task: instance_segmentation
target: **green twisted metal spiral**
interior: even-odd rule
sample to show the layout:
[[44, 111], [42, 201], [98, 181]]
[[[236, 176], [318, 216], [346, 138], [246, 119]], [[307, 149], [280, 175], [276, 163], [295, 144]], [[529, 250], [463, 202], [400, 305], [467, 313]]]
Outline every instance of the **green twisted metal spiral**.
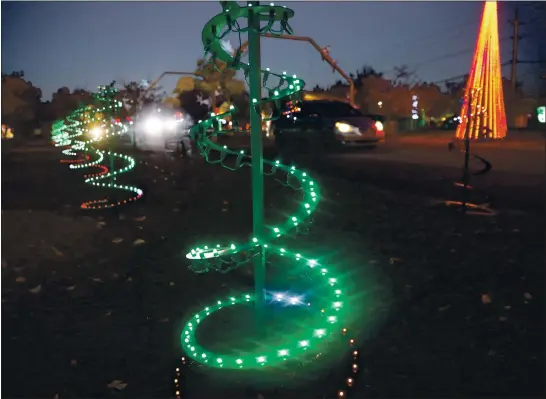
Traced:
[[[265, 365], [276, 365], [288, 359], [324, 350], [323, 344], [342, 331], [341, 321], [344, 294], [341, 288], [341, 279], [317, 260], [275, 244], [280, 237], [294, 231], [298, 232], [316, 209], [320, 198], [319, 187], [309, 175], [293, 166], [285, 165], [277, 161], [266, 161], [264, 163], [264, 175], [286, 174], [286, 183], [301, 192], [303, 198], [296, 213], [280, 224], [266, 227], [266, 231], [262, 238], [250, 238], [248, 242], [234, 242], [200, 246], [192, 249], [186, 256], [191, 262], [190, 268], [196, 272], [205, 272], [210, 270], [227, 271], [252, 259], [261, 247], [293, 261], [294, 269], [300, 267], [309, 275], [314, 275], [319, 282], [316, 289], [322, 293], [316, 304], [308, 304], [311, 310], [315, 311], [315, 316], [306, 321], [306, 327], [280, 346], [271, 344], [267, 350], [262, 350], [255, 353], [225, 354], [214, 353], [200, 346], [195, 336], [199, 323], [212, 313], [226, 307], [254, 301], [254, 296], [246, 293], [215, 302], [192, 316], [182, 331], [182, 346], [187, 355], [195, 361], [211, 366], [234, 369], [245, 368], [259, 368]], [[295, 13], [284, 6], [266, 5], [254, 5], [240, 6], [235, 2], [221, 2], [224, 11], [211, 19], [203, 29], [202, 38], [205, 50], [214, 66], [217, 59], [226, 63], [229, 67], [242, 70], [247, 77], [252, 66], [241, 61], [242, 49], [231, 55], [223, 48], [221, 39], [231, 32], [241, 33], [250, 30], [239, 26], [238, 19], [248, 19], [250, 13], [267, 23], [258, 33], [292, 34], [288, 21]], [[243, 151], [233, 150], [217, 143], [211, 138], [230, 132], [222, 127], [226, 125], [224, 119], [237, 113], [232, 105], [229, 111], [221, 114], [211, 114], [209, 119], [200, 121], [192, 128], [191, 133], [203, 157], [210, 163], [217, 163], [232, 170], [251, 165], [249, 156]], [[252, 99], [251, 106], [260, 107], [267, 102], [274, 102], [278, 111], [281, 99], [298, 98], [305, 83], [296, 76], [289, 76], [285, 73], [277, 74], [267, 69], [262, 71], [263, 83], [269, 94], [265, 99]], [[266, 85], [270, 77], [278, 79], [278, 84], [272, 87]], [[268, 295], [267, 300], [282, 301], [282, 297]], [[226, 164], [228, 158], [235, 158], [234, 167]], [[275, 113], [271, 119], [279, 118], [281, 114]], [[275, 23], [280, 24], [280, 29], [274, 30]]]

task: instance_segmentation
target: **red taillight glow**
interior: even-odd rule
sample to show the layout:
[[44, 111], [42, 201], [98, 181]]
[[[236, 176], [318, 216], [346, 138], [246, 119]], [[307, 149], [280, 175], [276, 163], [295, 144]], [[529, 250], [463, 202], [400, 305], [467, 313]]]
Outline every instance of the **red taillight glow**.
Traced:
[[384, 128], [382, 122], [378, 121], [376, 121], [375, 126], [376, 132], [376, 136], [382, 138], [385, 136]]

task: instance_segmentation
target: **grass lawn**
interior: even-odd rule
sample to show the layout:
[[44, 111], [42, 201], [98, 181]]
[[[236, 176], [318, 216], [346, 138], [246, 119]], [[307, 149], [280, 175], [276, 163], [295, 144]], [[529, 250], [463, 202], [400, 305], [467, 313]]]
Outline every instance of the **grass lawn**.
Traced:
[[[2, 253], [3, 397], [173, 397], [174, 368], [179, 366], [181, 357], [180, 332], [187, 317], [201, 306], [237, 290], [252, 290], [252, 273], [244, 267], [228, 273], [195, 274], [189, 270], [184, 255], [195, 243], [248, 238], [251, 228], [251, 202], [248, 170], [234, 173], [198, 160], [165, 162], [161, 157], [145, 156], [135, 170], [118, 180], [139, 185], [148, 193], [143, 200], [121, 210], [119, 219], [111, 212], [83, 212], [78, 209], [82, 201], [101, 197], [103, 193], [82, 183], [81, 173], [70, 171], [49, 153], [3, 156]], [[360, 352], [359, 369], [348, 397], [403, 397], [504, 396], [531, 397], [544, 396], [544, 225], [534, 214], [504, 212], [493, 218], [465, 217], [443, 208], [434, 208], [422, 197], [376, 189], [362, 184], [315, 176], [323, 191], [323, 198], [308, 234], [286, 238], [287, 247], [317, 254], [351, 277], [352, 324]], [[183, 398], [244, 397], [287, 398], [333, 397], [346, 378], [350, 364], [340, 362], [302, 376], [305, 387], [266, 389], [249, 381], [210, 376], [193, 366], [185, 377]], [[297, 194], [266, 177], [267, 221], [281, 220], [294, 209]], [[271, 283], [293, 285], [288, 277], [283, 281], [283, 270], [272, 268]]]

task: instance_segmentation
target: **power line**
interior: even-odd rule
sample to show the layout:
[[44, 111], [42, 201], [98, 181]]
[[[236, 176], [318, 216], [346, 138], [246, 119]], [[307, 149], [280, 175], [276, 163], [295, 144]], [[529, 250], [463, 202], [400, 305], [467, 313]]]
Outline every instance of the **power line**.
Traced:
[[517, 58], [518, 54], [518, 41], [523, 37], [519, 35], [519, 29], [520, 25], [524, 25], [524, 23], [519, 20], [518, 15], [518, 8], [516, 5], [514, 12], [514, 19], [508, 22], [513, 26], [513, 36], [511, 36], [512, 42], [512, 56], [511, 65], [512, 63], [511, 72], [511, 81], [512, 87], [515, 91], [517, 85], [516, 78], [516, 69], [518, 62]]
[[542, 64], [546, 63], [546, 60], [517, 60], [517, 64]]
[[[459, 80], [467, 77], [468, 75], [468, 73], [466, 73], [462, 75], [459, 75], [445, 79], [433, 82], [430, 83], [432, 84], [440, 84], [456, 80]], [[507, 62], [501, 64], [501, 67], [505, 67], [511, 65], [511, 61], [507, 61]]]
[[[473, 46], [462, 49], [458, 51], [449, 53], [439, 56], [414, 64], [408, 65], [408, 68], [413, 69], [417, 68], [426, 64], [432, 64], [434, 63], [463, 55], [465, 55], [473, 52], [475, 48], [473, 44]], [[500, 40], [500, 43], [506, 42], [511, 37], [505, 37]], [[385, 71], [384, 74], [388, 74], [389, 73], [397, 71], [394, 67], [393, 69]]]

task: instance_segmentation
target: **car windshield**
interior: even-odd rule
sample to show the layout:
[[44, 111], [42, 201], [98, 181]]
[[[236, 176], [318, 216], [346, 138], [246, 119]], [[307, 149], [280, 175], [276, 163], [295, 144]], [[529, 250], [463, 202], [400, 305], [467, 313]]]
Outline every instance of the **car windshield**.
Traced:
[[354, 117], [363, 116], [363, 114], [357, 109], [346, 103], [340, 102], [326, 102], [322, 103], [316, 102], [311, 102], [304, 105], [303, 110], [304, 108], [305, 113], [312, 114], [317, 114], [327, 118], [338, 117]]

